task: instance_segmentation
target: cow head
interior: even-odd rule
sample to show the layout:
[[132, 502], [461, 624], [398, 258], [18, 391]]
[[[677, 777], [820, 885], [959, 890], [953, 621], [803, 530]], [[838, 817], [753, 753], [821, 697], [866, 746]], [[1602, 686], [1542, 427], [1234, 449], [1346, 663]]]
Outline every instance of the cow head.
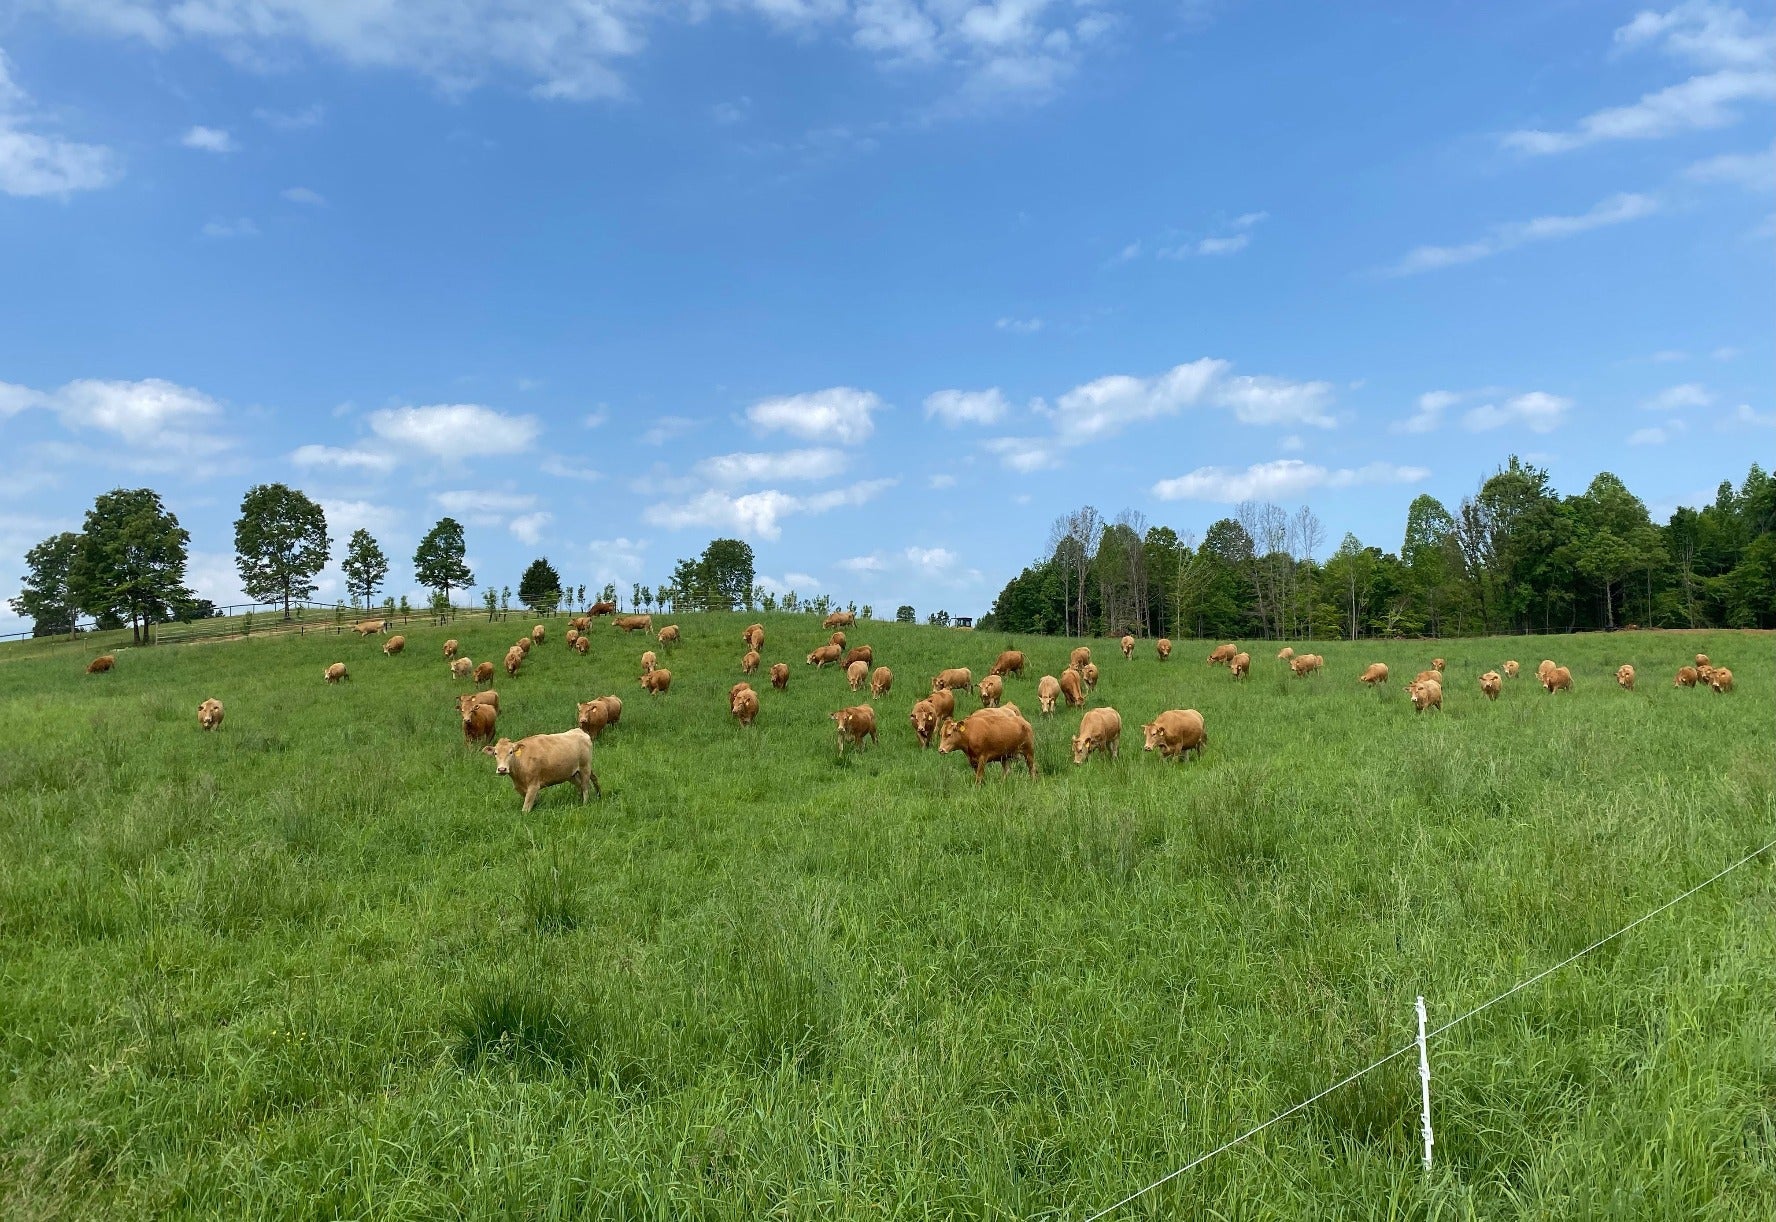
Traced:
[[1143, 749], [1150, 752], [1157, 747], [1163, 747], [1166, 741], [1162, 727], [1156, 722], [1143, 725], [1144, 744]]
[[939, 731], [939, 743], [938, 750], [940, 754], [951, 753], [962, 745], [962, 724], [950, 719], [944, 719]]
[[483, 753], [494, 757], [496, 761], [496, 774], [502, 776], [510, 775], [512, 761], [522, 754], [522, 744], [513, 742], [506, 738], [501, 738], [494, 745], [482, 747]]

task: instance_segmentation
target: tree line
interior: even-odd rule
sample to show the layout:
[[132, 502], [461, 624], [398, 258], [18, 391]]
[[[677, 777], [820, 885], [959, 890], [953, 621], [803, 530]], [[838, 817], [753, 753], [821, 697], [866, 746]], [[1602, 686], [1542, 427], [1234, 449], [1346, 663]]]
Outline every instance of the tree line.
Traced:
[[1108, 522], [1090, 505], [1055, 520], [1043, 556], [1004, 586], [980, 628], [1029, 633], [1278, 639], [1555, 632], [1628, 626], [1776, 628], [1776, 481], [1754, 463], [1740, 487], [1722, 481], [1711, 506], [1677, 509], [1663, 525], [1653, 522], [1645, 505], [1613, 473], [1600, 473], [1581, 494], [1558, 496], [1544, 470], [1513, 456], [1452, 510], [1430, 495], [1419, 495], [1408, 508], [1400, 547], [1388, 551], [1347, 534], [1328, 555], [1322, 522], [1305, 504], [1291, 513], [1274, 504], [1248, 500], [1196, 538], [1127, 510]]

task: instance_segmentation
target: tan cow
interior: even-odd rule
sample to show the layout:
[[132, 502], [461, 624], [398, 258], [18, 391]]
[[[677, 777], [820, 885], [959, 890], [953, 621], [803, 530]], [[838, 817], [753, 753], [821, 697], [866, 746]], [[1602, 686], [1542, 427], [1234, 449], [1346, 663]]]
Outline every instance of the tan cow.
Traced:
[[591, 703], [600, 706], [603, 713], [605, 726], [613, 726], [619, 723], [621, 718], [623, 705], [621, 699], [615, 693], [595, 698]]
[[1700, 672], [1700, 669], [1711, 665], [1709, 655], [1701, 653], [1695, 654], [1695, 665]]
[[755, 650], [750, 650], [742, 656], [741, 669], [744, 674], [752, 674], [756, 672], [761, 662], [761, 655]]
[[1235, 678], [1249, 677], [1251, 657], [1249, 653], [1242, 651], [1229, 661], [1230, 674]]
[[503, 662], [504, 668], [509, 677], [515, 677], [524, 659], [524, 652], [515, 645], [507, 649]]
[[601, 697], [588, 702], [578, 703], [577, 726], [596, 742], [603, 730], [608, 724], [608, 712], [606, 704]]
[[85, 673], [90, 675], [107, 672], [113, 669], [116, 660], [114, 655], [106, 654], [95, 658], [85, 667]]
[[860, 661], [867, 666], [873, 665], [873, 648], [868, 645], [860, 645], [849, 650], [844, 657], [844, 663], [847, 668], [854, 663]]
[[761, 650], [765, 639], [765, 631], [762, 624], [754, 623], [744, 630], [742, 637], [743, 644], [750, 650]]
[[997, 707], [1003, 699], [1003, 691], [1004, 685], [1002, 677], [996, 674], [989, 674], [980, 681], [978, 692], [982, 707]]
[[1438, 657], [1433, 659], [1432, 668], [1440, 674], [1444, 672], [1445, 668], [1445, 659]]
[[823, 629], [829, 630], [837, 628], [854, 626], [856, 621], [855, 613], [848, 611], [834, 611], [826, 616], [822, 624]]
[[1480, 684], [1484, 695], [1491, 701], [1496, 701], [1502, 689], [1502, 679], [1498, 672], [1488, 671], [1480, 677]]
[[527, 656], [535, 644], [528, 636], [517, 639], [512, 647], [517, 649], [523, 654]]
[[967, 668], [950, 668], [942, 671], [931, 680], [931, 687], [933, 691], [945, 689], [960, 689], [966, 691], [974, 691], [974, 686], [971, 671]]
[[546, 629], [544, 625], [540, 624], [535, 624], [530, 633], [530, 638], [535, 645], [541, 645], [545, 643], [546, 639]]
[[1276, 654], [1277, 659], [1286, 661], [1295, 657], [1295, 651], [1293, 647], [1285, 646]]
[[1040, 679], [1038, 685], [1038, 694], [1040, 711], [1045, 715], [1052, 715], [1055, 711], [1056, 700], [1062, 695], [1062, 690], [1058, 681], [1052, 676], [1043, 675]]
[[457, 697], [457, 705], [459, 713], [468, 707], [475, 704], [485, 705], [494, 709], [497, 713], [500, 708], [500, 697], [498, 691], [491, 689], [464, 694]]
[[954, 716], [956, 705], [954, 690], [946, 689], [935, 690], [926, 698], [937, 711], [941, 719]]
[[388, 621], [380, 619], [357, 622], [352, 630], [361, 638], [386, 632], [388, 627]]
[[382, 650], [386, 656], [393, 656], [399, 654], [404, 650], [405, 638], [401, 635], [394, 635], [387, 640]]
[[940, 728], [939, 754], [948, 754], [961, 749], [973, 768], [977, 784], [982, 783], [984, 766], [989, 762], [1002, 763], [1002, 776], [1008, 774], [1011, 761], [1021, 756], [1031, 777], [1037, 775], [1034, 753], [1033, 727], [1011, 705], [997, 709], [984, 709], [977, 711], [961, 722], [945, 721]]
[[640, 657], [641, 673], [649, 673], [657, 668], [657, 657], [654, 651], [648, 650], [642, 653]]
[[657, 635], [657, 642], [663, 645], [678, 644], [681, 639], [681, 633], [678, 625], [668, 625], [660, 629]]
[[1732, 672], [1728, 667], [1713, 667], [1709, 685], [1712, 691], [1717, 694], [1731, 693], [1734, 689], [1734, 678]]
[[1706, 686], [1711, 684], [1715, 668], [1711, 665], [1706, 664], [1697, 668], [1699, 684]]
[[589, 616], [582, 615], [574, 617], [570, 620], [570, 627], [575, 630], [581, 633], [589, 632], [591, 625], [591, 621]]
[[1160, 638], [1156, 643], [1156, 650], [1159, 661], [1163, 662], [1169, 659], [1172, 649], [1172, 642], [1167, 638]]
[[582, 634], [572, 643], [572, 647], [577, 655], [584, 656], [589, 652], [590, 640], [587, 635]]
[[455, 658], [459, 650], [459, 645], [457, 639], [447, 639], [443, 645], [443, 656], [445, 660], [449, 661]]
[[221, 701], [213, 698], [208, 698], [199, 705], [197, 715], [200, 726], [204, 731], [212, 731], [219, 727], [224, 717], [224, 707]]
[[1302, 677], [1319, 672], [1324, 667], [1324, 658], [1320, 655], [1309, 653], [1297, 655], [1289, 661], [1289, 666], [1297, 678]]
[[350, 679], [346, 664], [342, 662], [335, 662], [326, 667], [324, 674], [324, 681], [329, 684], [336, 684]]
[[1544, 659], [1537, 665], [1536, 672], [1538, 681], [1545, 681], [1546, 675], [1556, 667], [1556, 663], [1551, 659]]
[[480, 701], [479, 696], [492, 693], [478, 693], [460, 696], [457, 700], [465, 747], [479, 741], [493, 742], [497, 738], [496, 729], [498, 710], [497, 704]]
[[773, 663], [769, 670], [770, 680], [773, 688], [779, 691], [786, 691], [790, 676], [790, 667], [785, 663]]
[[937, 731], [942, 719], [939, 715], [935, 705], [928, 699], [923, 699], [915, 703], [909, 715], [909, 721], [913, 728], [922, 750], [928, 747], [933, 734]]
[[1094, 751], [1106, 751], [1113, 761], [1118, 757], [1122, 722], [1119, 714], [1114, 708], [1100, 707], [1087, 712], [1082, 719], [1079, 732], [1072, 738], [1073, 761], [1075, 765], [1083, 765]]
[[838, 647], [842, 650], [847, 646], [847, 639], [846, 634], [842, 631], [834, 631], [829, 638], [829, 643]]
[[1237, 646], [1231, 643], [1226, 643], [1216, 647], [1207, 657], [1207, 663], [1211, 665], [1226, 665], [1236, 656], [1239, 651]]
[[757, 693], [748, 686], [744, 690], [732, 694], [730, 700], [730, 711], [742, 727], [749, 727], [753, 725], [759, 713], [759, 701]]
[[829, 644], [818, 647], [809, 653], [805, 660], [805, 664], [821, 668], [826, 665], [838, 662], [842, 655], [841, 647]]
[[1062, 673], [1058, 680], [1068, 708], [1084, 706], [1085, 701], [1082, 684], [1078, 671], [1069, 668]]
[[1145, 751], [1158, 750], [1162, 758], [1174, 760], [1195, 753], [1199, 759], [1207, 742], [1206, 731], [1201, 713], [1194, 709], [1164, 711], [1151, 722], [1143, 725]]
[[584, 731], [576, 728], [562, 733], [529, 736], [515, 743], [505, 738], [481, 750], [496, 759], [496, 775], [510, 777], [516, 791], [523, 796], [522, 812], [531, 812], [541, 789], [571, 780], [578, 784], [582, 805], [586, 803], [588, 790], [602, 797], [601, 788], [591, 766], [591, 737]]
[[613, 601], [597, 601], [588, 610], [588, 618], [615, 614], [617, 610], [617, 604]]
[[1095, 662], [1088, 662], [1079, 672], [1083, 684], [1086, 691], [1094, 693], [1100, 677], [1099, 668]]
[[1693, 688], [1698, 684], [1699, 672], [1695, 667], [1685, 665], [1680, 667], [1676, 673], [1674, 687]]
[[1082, 671], [1084, 666], [1091, 661], [1091, 651], [1089, 647], [1082, 646], [1072, 649], [1070, 656], [1069, 669], [1076, 671]]
[[1551, 694], [1557, 691], [1565, 690], [1569, 692], [1573, 690], [1573, 683], [1570, 671], [1566, 666], [1555, 666], [1543, 675], [1542, 682], [1547, 693]]
[[672, 678], [671, 671], [666, 669], [658, 669], [640, 677], [640, 685], [649, 692], [656, 695], [668, 692]]
[[1378, 662], [1370, 664], [1359, 678], [1359, 682], [1372, 687], [1377, 684], [1387, 684], [1389, 680], [1389, 669], [1386, 664]]
[[1503, 666], [1504, 677], [1514, 679], [1519, 677], [1520, 669], [1519, 663], [1515, 660], [1507, 660]]
[[868, 683], [869, 667], [867, 662], [859, 660], [850, 663], [846, 668], [847, 681], [850, 690], [854, 692], [862, 689]]
[[616, 628], [626, 633], [638, 631], [652, 631], [652, 615], [628, 615], [615, 617], [612, 622]]
[[1425, 680], [1413, 683], [1408, 689], [1415, 711], [1421, 713], [1428, 708], [1435, 708], [1441, 711], [1442, 703], [1442, 685], [1434, 680]]
[[847, 740], [861, 748], [864, 738], [868, 737], [873, 742], [879, 742], [874, 709], [867, 705], [859, 705], [835, 711], [829, 714], [830, 719], [835, 722], [837, 730], [838, 755], [843, 756]]
[[453, 678], [460, 680], [467, 680], [472, 678], [475, 663], [469, 657], [460, 657], [452, 660], [449, 664], [450, 672]]
[[492, 684], [495, 674], [495, 666], [490, 662], [484, 661], [476, 665], [473, 674], [473, 682]]
[[575, 643], [580, 637], [580, 633], [578, 629], [570, 627], [565, 632], [565, 642], [570, 649]]
[[880, 697], [889, 693], [892, 687], [893, 678], [892, 671], [886, 666], [876, 667], [870, 678], [870, 689], [872, 697]]
[[989, 673], [1004, 677], [1014, 674], [1022, 678], [1026, 664], [1025, 654], [1018, 650], [1005, 650], [998, 655]]
[[1133, 635], [1125, 634], [1120, 640], [1119, 644], [1125, 660], [1132, 660], [1132, 656], [1136, 643], [1136, 639]]
[[1618, 685], [1624, 689], [1630, 691], [1634, 690], [1635, 678], [1635, 670], [1631, 664], [1624, 664], [1617, 669], [1616, 676]]

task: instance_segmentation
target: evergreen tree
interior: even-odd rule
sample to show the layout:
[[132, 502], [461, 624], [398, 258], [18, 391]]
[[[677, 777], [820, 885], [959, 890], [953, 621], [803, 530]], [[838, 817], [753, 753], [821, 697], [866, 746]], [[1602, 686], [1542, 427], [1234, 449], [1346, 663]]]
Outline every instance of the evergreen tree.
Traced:
[[465, 561], [466, 547], [462, 525], [449, 517], [441, 518], [419, 543], [413, 562], [415, 575], [420, 584], [442, 594], [447, 602], [452, 589], [468, 587], [474, 585], [474, 578]]
[[348, 594], [359, 601], [366, 610], [371, 606], [377, 591], [385, 580], [389, 567], [388, 559], [377, 542], [367, 529], [360, 527], [350, 536], [346, 555], [341, 567], [347, 582]]
[[520, 602], [534, 611], [551, 611], [558, 605], [562, 586], [559, 573], [550, 563], [546, 557], [539, 557], [531, 562], [523, 572], [518, 589]]

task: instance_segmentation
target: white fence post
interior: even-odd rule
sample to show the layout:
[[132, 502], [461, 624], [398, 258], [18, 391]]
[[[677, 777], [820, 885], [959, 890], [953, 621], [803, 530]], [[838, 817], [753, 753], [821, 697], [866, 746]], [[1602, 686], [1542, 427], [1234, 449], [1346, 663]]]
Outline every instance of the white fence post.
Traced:
[[1430, 1071], [1426, 1038], [1427, 1015], [1425, 1000], [1421, 994], [1416, 1000], [1417, 1029], [1417, 1045], [1419, 1054], [1421, 1087], [1421, 1111], [1423, 1138], [1423, 1164], [1428, 1173], [1432, 1166], [1432, 1150], [1434, 1142], [1430, 1106]]

